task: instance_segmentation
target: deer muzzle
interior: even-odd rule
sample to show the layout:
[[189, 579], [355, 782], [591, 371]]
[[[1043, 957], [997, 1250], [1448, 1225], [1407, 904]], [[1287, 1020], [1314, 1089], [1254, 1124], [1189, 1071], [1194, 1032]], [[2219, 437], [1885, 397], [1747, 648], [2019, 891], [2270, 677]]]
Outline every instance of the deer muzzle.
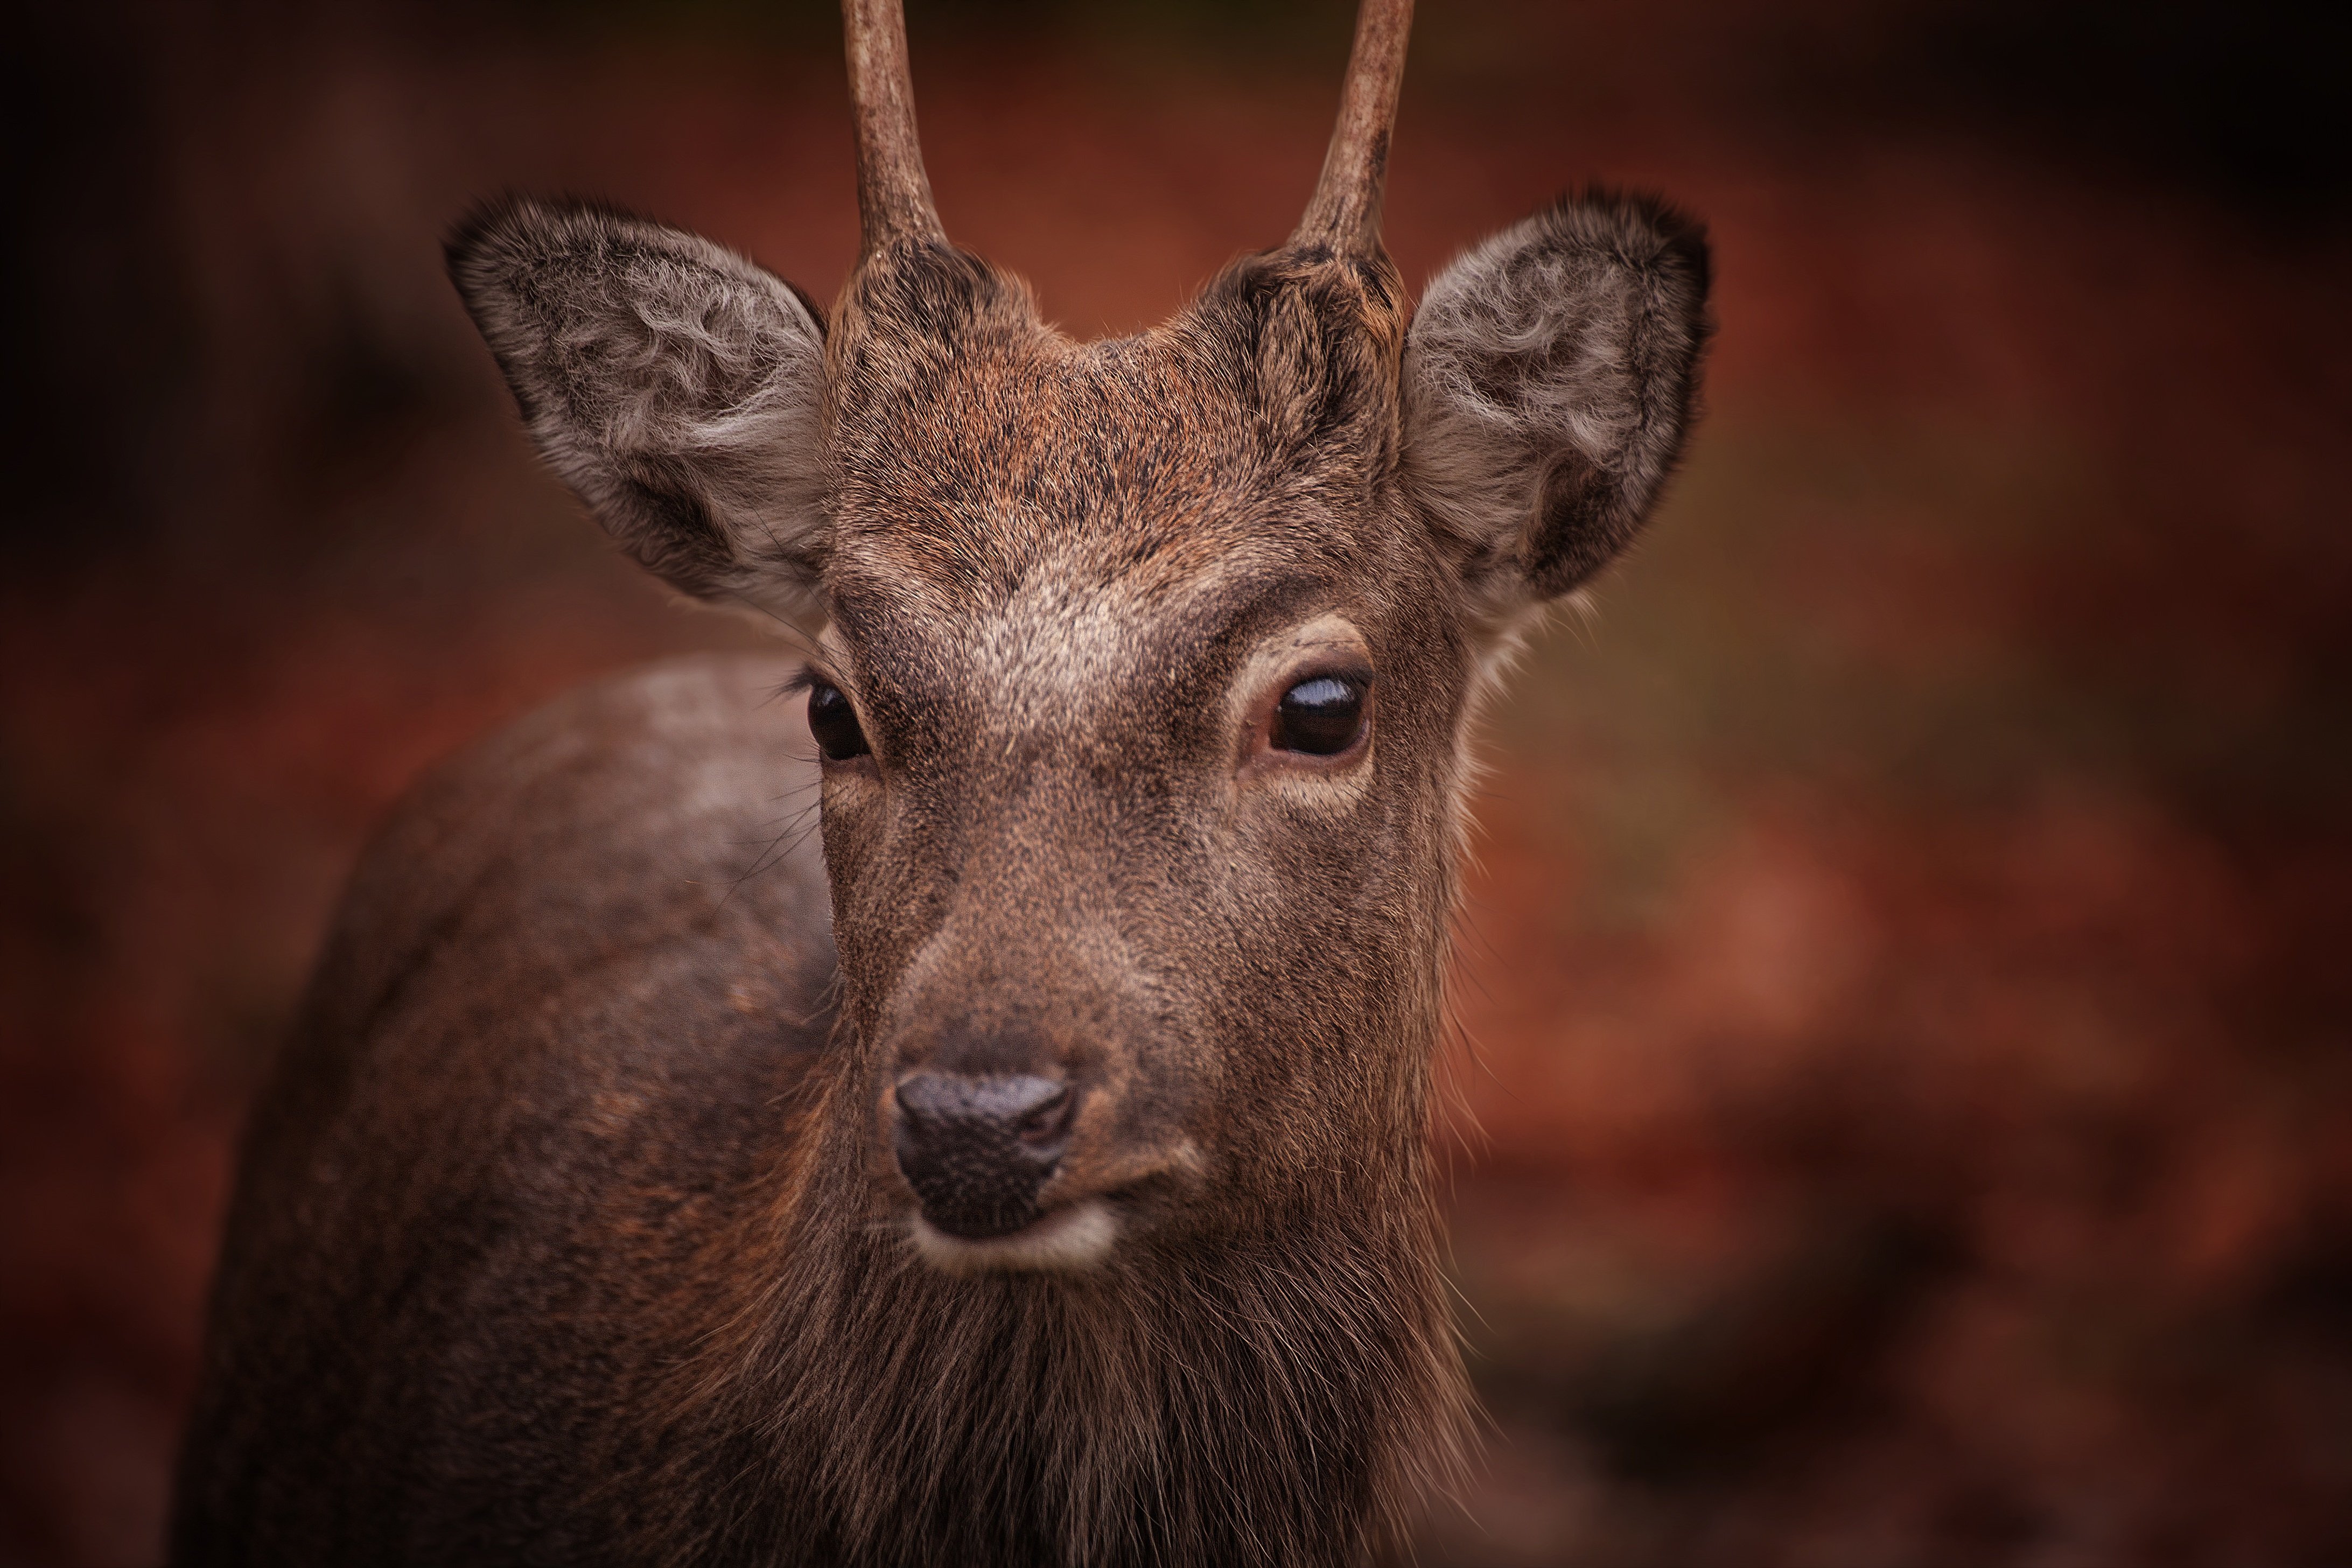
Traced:
[[976, 1240], [1013, 1234], [1038, 1220], [1038, 1191], [1053, 1174], [1069, 1143], [1080, 1091], [1066, 1081], [1036, 1075], [982, 1076], [923, 1071], [903, 1079], [895, 1086], [897, 1163], [929, 1224], [951, 1236]]

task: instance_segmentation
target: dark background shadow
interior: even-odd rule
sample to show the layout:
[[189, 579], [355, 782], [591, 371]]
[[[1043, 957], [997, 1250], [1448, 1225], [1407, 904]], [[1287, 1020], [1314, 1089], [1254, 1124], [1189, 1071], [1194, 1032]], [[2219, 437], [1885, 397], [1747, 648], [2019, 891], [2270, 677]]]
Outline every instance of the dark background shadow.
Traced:
[[[1432, 1518], [1424, 1559], [1477, 1564], [2339, 1563], [2352, 1559], [2352, 860], [2345, 675], [2352, 637], [2343, 24], [2265, 5], [1687, 0], [1643, 6], [1431, 0], [1415, 43], [1389, 201], [1391, 245], [1416, 286], [1458, 247], [1588, 178], [1663, 190], [1712, 223], [1722, 280], [1708, 419], [1648, 542], [1542, 643], [1490, 726], [1482, 867], [1469, 892], [1448, 1155], [1465, 1327], [1496, 1429], [1466, 1507]], [[539, 472], [438, 266], [437, 236], [471, 199], [504, 188], [593, 193], [713, 234], [829, 298], [856, 243], [845, 96], [831, 9], [813, 4], [383, 5], [338, 10], [99, 0], [25, 16], [11, 57], [8, 477], [0, 556], [0, 1563], [152, 1563], [234, 1133], [360, 838], [421, 767], [562, 688], [666, 650], [760, 640], [760, 629], [667, 602]], [[933, 179], [953, 234], [1037, 282], [1048, 311], [1079, 332], [1128, 331], [1168, 311], [1228, 257], [1286, 233], [1319, 161], [1347, 38], [1347, 6], [1321, 0], [914, 6], [915, 67]]]

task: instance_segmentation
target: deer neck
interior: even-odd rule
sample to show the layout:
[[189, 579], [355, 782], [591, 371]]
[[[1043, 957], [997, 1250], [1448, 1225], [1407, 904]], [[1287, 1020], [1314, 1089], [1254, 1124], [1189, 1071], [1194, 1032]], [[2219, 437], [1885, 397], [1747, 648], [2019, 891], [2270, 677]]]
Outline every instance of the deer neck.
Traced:
[[764, 1506], [782, 1539], [827, 1542], [822, 1553], [841, 1561], [1360, 1563], [1404, 1526], [1396, 1508], [1452, 1471], [1467, 1397], [1443, 1289], [1426, 1139], [1370, 1162], [1317, 1201], [1290, 1201], [1224, 1230], [1155, 1239], [1088, 1275], [940, 1275], [916, 1255], [900, 1229], [868, 1220], [870, 1175], [854, 1128], [815, 1108], [802, 1155], [787, 1161], [766, 1225], [773, 1263], [763, 1299], [743, 1304], [730, 1349], [736, 1425], [758, 1429]]

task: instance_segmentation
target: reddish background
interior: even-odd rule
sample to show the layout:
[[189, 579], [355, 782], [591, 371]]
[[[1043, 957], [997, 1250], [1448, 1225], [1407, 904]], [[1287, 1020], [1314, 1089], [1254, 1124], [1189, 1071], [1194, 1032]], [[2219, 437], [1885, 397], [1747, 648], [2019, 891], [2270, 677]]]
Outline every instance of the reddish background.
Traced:
[[[1430, 0], [1396, 142], [1389, 237], [1408, 278], [1588, 177], [1664, 191], [1712, 224], [1721, 279], [1707, 418], [1646, 542], [1539, 646], [1490, 724], [1445, 1141], [1465, 1331], [1494, 1424], [1480, 1478], [1427, 1525], [1426, 1560], [1467, 1564], [2345, 1563], [2352, 1555], [2352, 837], [2346, 828], [2352, 535], [2346, 524], [2347, 183], [2336, 147], [2346, 28], [2259, 8], [1680, 0], [1643, 6]], [[34, 110], [20, 145], [0, 631], [0, 1563], [152, 1563], [237, 1117], [283, 1027], [337, 887], [369, 826], [430, 761], [569, 684], [669, 649], [758, 641], [757, 629], [666, 602], [538, 471], [438, 267], [436, 235], [472, 198], [506, 187], [595, 193], [714, 235], [829, 297], [852, 258], [855, 216], [837, 44], [821, 5], [385, 5], [332, 13], [97, 0], [30, 18], [11, 100]], [[1054, 5], [917, 7], [914, 59], [933, 178], [951, 232], [1034, 280], [1051, 314], [1088, 335], [1156, 319], [1233, 254], [1286, 232], [1321, 155], [1347, 28], [1336, 0]]]

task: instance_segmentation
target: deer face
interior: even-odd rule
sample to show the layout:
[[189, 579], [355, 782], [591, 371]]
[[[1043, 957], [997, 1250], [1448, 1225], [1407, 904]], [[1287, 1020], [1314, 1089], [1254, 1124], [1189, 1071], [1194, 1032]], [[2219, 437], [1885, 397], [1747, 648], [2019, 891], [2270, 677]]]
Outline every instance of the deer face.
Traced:
[[[892, 258], [844, 315], [831, 448], [840, 465], [824, 586], [833, 618], [813, 676], [825, 744], [824, 822], [847, 1007], [872, 1048], [873, 1154], [885, 1191], [893, 1167], [918, 1200], [913, 1233], [940, 1262], [1083, 1263], [1117, 1237], [1248, 1222], [1251, 1205], [1295, 1203], [1417, 1138], [1445, 899], [1444, 829], [1456, 729], [1471, 668], [1455, 579], [1396, 493], [1394, 287], [1382, 268], [1248, 263], [1167, 329], [1133, 340], [1081, 347], [1040, 327], [1021, 290], [953, 255], [917, 249]], [[929, 302], [952, 291], [967, 312], [933, 327]]]
[[[478, 214], [452, 245], [452, 268], [549, 460], [638, 559], [692, 594], [761, 605], [818, 634], [807, 677], [849, 1051], [837, 1102], [881, 1208], [942, 1268], [1089, 1268], [1115, 1257], [1384, 1200], [1422, 1170], [1467, 719], [1483, 672], [1529, 611], [1580, 583], [1631, 537], [1681, 444], [1703, 332], [1706, 252], [1695, 231], [1655, 206], [1603, 199], [1561, 205], [1475, 250], [1434, 283], [1416, 319], [1370, 229], [1375, 157], [1345, 116], [1323, 190], [1289, 247], [1240, 262], [1168, 326], [1134, 338], [1079, 345], [1042, 324], [1022, 286], [940, 239], [910, 146], [867, 123], [888, 94], [859, 81], [869, 247], [827, 330], [794, 290], [703, 240], [608, 213], [516, 203]], [[1356, 79], [1402, 51], [1369, 6]]]

